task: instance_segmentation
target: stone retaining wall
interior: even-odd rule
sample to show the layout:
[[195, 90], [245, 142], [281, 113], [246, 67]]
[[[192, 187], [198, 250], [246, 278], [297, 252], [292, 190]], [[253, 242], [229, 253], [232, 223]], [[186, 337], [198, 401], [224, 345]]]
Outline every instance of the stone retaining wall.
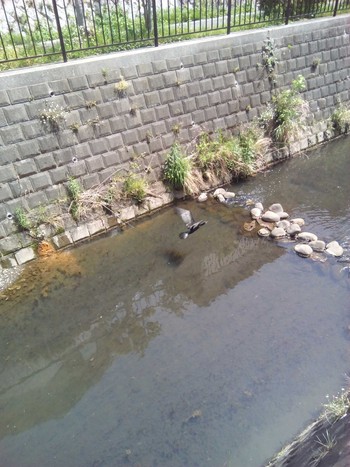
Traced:
[[[295, 143], [291, 149], [293, 153], [323, 141], [327, 127], [326, 121], [334, 110], [338, 99], [344, 103], [349, 103], [350, 75], [350, 15], [307, 21], [285, 26], [234, 33], [228, 36], [207, 38], [166, 45], [156, 48], [117, 53], [73, 62], [0, 73], [0, 252], [3, 266], [26, 262], [35, 255], [30, 248], [31, 238], [18, 232], [14, 221], [9, 219], [19, 205], [28, 211], [43, 206], [52, 205], [53, 210], [57, 209], [56, 201], [66, 196], [65, 185], [69, 177], [76, 177], [86, 190], [106, 181], [117, 169], [127, 169], [136, 156], [142, 159], [141, 169], [152, 168], [148, 176], [151, 182], [159, 180], [166, 155], [176, 138], [182, 143], [188, 143], [202, 130], [210, 133], [220, 129], [236, 129], [261, 114], [271, 100], [271, 84], [262, 63], [262, 48], [269, 37], [275, 42], [278, 61], [276, 72], [276, 88], [280, 90], [288, 87], [299, 73], [305, 76], [308, 88], [303, 97], [309, 102], [313, 117], [312, 130], [303, 140]], [[81, 227], [66, 218], [67, 243], [77, 241], [114, 226], [114, 220], [107, 217], [94, 220], [101, 227]], [[52, 105], [68, 110], [57, 131], [42, 123], [41, 114]], [[166, 194], [157, 201], [151, 200], [146, 210], [171, 202], [171, 195]], [[115, 88], [122, 76], [128, 85], [125, 95], [120, 95]], [[138, 214], [128, 212], [129, 219]], [[25, 247], [26, 254], [18, 252]], [[57, 247], [62, 244], [56, 239]]]

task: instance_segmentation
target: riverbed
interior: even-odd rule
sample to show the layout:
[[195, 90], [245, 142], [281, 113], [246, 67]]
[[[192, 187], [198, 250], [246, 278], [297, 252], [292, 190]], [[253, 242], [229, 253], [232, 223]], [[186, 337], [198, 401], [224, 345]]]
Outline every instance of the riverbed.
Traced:
[[348, 251], [350, 225], [349, 138], [339, 140], [283, 163], [264, 173], [227, 188], [236, 192], [236, 202], [224, 206], [211, 199], [205, 203], [178, 201], [178, 206], [191, 210], [196, 220], [204, 219], [208, 223], [184, 241], [178, 237], [185, 226], [171, 207], [125, 230], [29, 265], [7, 300], [0, 303], [0, 411], [0, 465], [25, 467], [43, 465], [72, 467], [85, 466], [199, 467], [210, 466], [256, 467], [261, 465], [319, 414], [327, 397], [340, 391], [349, 370], [350, 281], [343, 264], [330, 257], [323, 263], [297, 257], [292, 243], [262, 239], [241, 227], [250, 217], [246, 199], [262, 202], [265, 207], [278, 201], [291, 216], [305, 218], [306, 229], [326, 241], [337, 240]]

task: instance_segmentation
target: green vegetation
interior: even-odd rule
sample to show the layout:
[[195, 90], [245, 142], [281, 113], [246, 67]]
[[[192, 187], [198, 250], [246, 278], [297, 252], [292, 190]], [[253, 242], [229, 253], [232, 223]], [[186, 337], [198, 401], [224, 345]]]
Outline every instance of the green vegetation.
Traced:
[[191, 168], [191, 163], [189, 159], [184, 155], [179, 145], [175, 143], [171, 148], [170, 152], [165, 162], [164, 169], [164, 177], [167, 182], [169, 182], [172, 187], [176, 189], [180, 189], [184, 187], [187, 178], [190, 172]]
[[138, 203], [142, 203], [146, 197], [147, 193], [148, 185], [145, 179], [135, 174], [129, 174], [124, 181], [123, 188], [124, 194], [128, 197], [134, 199]]
[[79, 202], [82, 191], [82, 188], [80, 184], [75, 178], [71, 177], [69, 177], [67, 185], [67, 189], [68, 195], [70, 202], [69, 209], [68, 209], [72, 216], [75, 220], [78, 220], [80, 216], [79, 209]]
[[56, 132], [59, 131], [62, 125], [65, 121], [67, 111], [62, 107], [52, 102], [48, 103], [46, 102], [45, 108], [41, 111], [40, 115], [40, 119], [43, 124], [49, 127], [52, 131]]
[[29, 217], [27, 212], [21, 207], [19, 207], [15, 209], [15, 221], [19, 229], [23, 231], [27, 230], [28, 231], [32, 228], [32, 224]]
[[339, 419], [346, 414], [350, 406], [350, 402], [349, 393], [343, 389], [338, 395], [332, 397], [332, 399], [324, 405], [324, 412], [323, 416], [332, 423]]
[[123, 76], [120, 76], [120, 80], [119, 82], [115, 84], [115, 91], [120, 98], [121, 98], [126, 96], [126, 92], [129, 86], [129, 83], [125, 80]]
[[270, 83], [274, 85], [275, 83], [275, 70], [278, 60], [276, 54], [276, 47], [273, 39], [268, 38], [264, 43], [262, 51], [262, 65], [265, 69], [267, 73]]
[[291, 88], [277, 93], [272, 99], [272, 105], [261, 117], [261, 122], [263, 127], [276, 143], [288, 144], [299, 135], [302, 128], [309, 109], [308, 103], [300, 96], [300, 92], [306, 88], [305, 78], [300, 74], [291, 84]]
[[349, 131], [350, 125], [350, 109], [348, 108], [344, 105], [343, 104], [339, 104], [331, 116], [331, 120], [332, 126], [335, 132], [339, 134], [347, 133]]

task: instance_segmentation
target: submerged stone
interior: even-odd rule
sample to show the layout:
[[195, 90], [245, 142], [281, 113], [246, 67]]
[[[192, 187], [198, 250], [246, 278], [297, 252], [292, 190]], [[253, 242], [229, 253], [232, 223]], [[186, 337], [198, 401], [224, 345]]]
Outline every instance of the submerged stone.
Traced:
[[203, 202], [207, 201], [208, 197], [207, 193], [201, 193], [198, 197], [198, 199], [197, 197], [198, 202]]
[[268, 228], [262, 227], [264, 228], [259, 229], [258, 234], [259, 236], [264, 237], [268, 237], [270, 234], [270, 230]]
[[287, 220], [282, 220], [278, 222], [277, 221], [276, 227], [282, 228], [286, 230], [289, 226], [290, 228], [290, 222]]
[[275, 227], [271, 232], [271, 236], [274, 238], [283, 238], [286, 234], [285, 230], [281, 227]]
[[308, 232], [300, 232], [297, 236], [297, 240], [303, 242], [308, 242], [306, 243], [313, 241], [317, 241], [318, 239], [318, 238], [315, 234]]
[[304, 219], [300, 218], [295, 218], [291, 220], [292, 225], [293, 224], [296, 224], [300, 226], [301, 227], [305, 225], [305, 223]]
[[286, 228], [287, 234], [293, 237], [297, 234], [301, 232], [301, 228], [298, 224], [294, 223], [293, 222], [290, 226]]
[[251, 209], [250, 214], [251, 212], [251, 216], [253, 219], [257, 219], [260, 218], [262, 214], [262, 210], [258, 208], [255, 207]]
[[315, 240], [317, 241], [311, 241], [309, 244], [314, 251], [317, 252], [321, 252], [325, 250], [326, 245], [324, 241], [320, 240]]
[[282, 205], [278, 203], [275, 203], [271, 205], [268, 209], [268, 210], [279, 214], [280, 213], [282, 213], [284, 211]]

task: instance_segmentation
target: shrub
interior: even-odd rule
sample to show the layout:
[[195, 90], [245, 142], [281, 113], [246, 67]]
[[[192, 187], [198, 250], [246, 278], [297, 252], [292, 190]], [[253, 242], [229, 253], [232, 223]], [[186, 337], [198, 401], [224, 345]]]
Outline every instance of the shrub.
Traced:
[[146, 181], [142, 178], [134, 174], [129, 174], [126, 178], [123, 185], [123, 190], [126, 196], [134, 199], [137, 203], [141, 203], [146, 198], [147, 194], [148, 185]]
[[69, 211], [74, 219], [76, 220], [80, 217], [79, 214], [79, 199], [82, 192], [82, 189], [78, 181], [72, 177], [71, 176], [68, 180], [67, 187], [68, 194], [70, 202], [69, 209]]
[[291, 84], [291, 88], [278, 93], [273, 97], [272, 104], [273, 115], [272, 126], [272, 133], [271, 135], [274, 141], [284, 143], [288, 143], [294, 138], [298, 136], [303, 126], [304, 121], [308, 111], [308, 103], [298, 94], [306, 88], [305, 78], [300, 74]]
[[350, 109], [348, 109], [345, 105], [341, 104], [339, 104], [331, 116], [331, 121], [334, 131], [339, 134], [346, 133], [349, 131], [350, 125]]
[[32, 224], [27, 213], [26, 213], [22, 207], [19, 207], [15, 209], [15, 221], [18, 226], [20, 230], [28, 230], [28, 231], [32, 228]]
[[184, 187], [187, 178], [190, 172], [191, 168], [191, 163], [189, 159], [185, 157], [180, 148], [178, 144], [174, 144], [171, 148], [164, 165], [164, 176], [165, 180], [171, 184], [175, 189], [180, 189]]
[[52, 131], [56, 132], [60, 130], [61, 126], [65, 121], [66, 115], [67, 114], [66, 110], [58, 105], [51, 102], [50, 104], [46, 104], [46, 107], [42, 110], [40, 115], [40, 119], [43, 124], [48, 126]]

